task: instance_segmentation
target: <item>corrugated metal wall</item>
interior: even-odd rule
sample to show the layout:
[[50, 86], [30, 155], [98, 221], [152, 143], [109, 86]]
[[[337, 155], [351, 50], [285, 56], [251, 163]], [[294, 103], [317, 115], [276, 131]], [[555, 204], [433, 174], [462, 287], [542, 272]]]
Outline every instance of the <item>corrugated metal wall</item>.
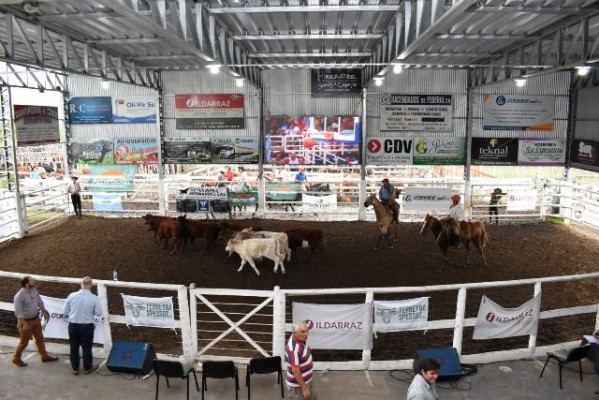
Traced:
[[264, 87], [265, 106], [264, 115], [290, 115], [294, 116], [305, 115], [323, 115], [328, 116], [347, 115], [362, 116], [362, 97], [342, 98], [311, 98], [311, 69], [288, 69], [286, 70], [268, 70], [262, 72], [262, 80]]
[[[571, 74], [567, 71], [551, 74], [545, 74], [527, 78], [525, 87], [517, 87], [513, 79], [482, 86], [472, 89], [471, 104], [472, 128], [472, 137], [487, 137], [491, 136], [499, 138], [567, 138], [569, 99], [569, 93]], [[483, 94], [526, 95], [555, 96], [554, 128], [552, 132], [501, 131], [483, 132], [483, 119], [484, 115]]]
[[[467, 115], [467, 92], [468, 70], [429, 69], [405, 69], [400, 74], [388, 73], [381, 86], [375, 86], [374, 80], [367, 88], [367, 114], [366, 137], [387, 136], [395, 136], [399, 132], [380, 131], [380, 101], [382, 93], [407, 94], [441, 94], [453, 96], [453, 132], [417, 132], [427, 137], [439, 137], [443, 136], [460, 137], [466, 137]], [[414, 132], [406, 132], [407, 135]]]
[[[109, 82], [109, 88], [103, 89], [101, 79], [80, 75], [67, 75], [67, 86], [69, 90], [70, 97], [109, 96], [132, 96], [136, 95], [153, 96], [158, 104], [158, 93], [155, 89], [114, 81]], [[72, 142], [85, 141], [88, 139], [100, 139], [126, 138], [159, 137], [159, 129], [157, 124], [75, 124], [71, 126]]]
[[597, 128], [599, 121], [598, 107], [599, 101], [599, 88], [594, 87], [578, 90], [576, 94], [577, 98], [576, 104], [575, 131], [574, 135], [576, 139], [586, 139], [599, 140], [599, 129]]
[[[216, 137], [258, 137], [260, 133], [260, 98], [258, 89], [244, 82], [243, 86], [237, 87], [233, 76], [222, 73], [216, 74], [203, 71], [175, 71], [175, 72], [162, 72], [162, 85], [163, 89], [165, 138], [195, 138], [193, 139]], [[210, 94], [244, 94], [244, 104], [245, 129], [194, 130], [176, 130], [175, 117], [175, 94]]]

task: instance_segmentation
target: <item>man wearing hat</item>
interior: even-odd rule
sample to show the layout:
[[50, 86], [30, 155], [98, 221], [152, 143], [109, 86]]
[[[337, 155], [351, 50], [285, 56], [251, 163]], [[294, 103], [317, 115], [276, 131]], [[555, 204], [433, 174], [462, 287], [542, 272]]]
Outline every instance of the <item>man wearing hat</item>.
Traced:
[[67, 190], [71, 197], [71, 199], [75, 212], [79, 219], [83, 218], [82, 217], [82, 206], [80, 193], [82, 188], [78, 182], [78, 177], [74, 175], [71, 177], [71, 181], [68, 185]]
[[491, 197], [489, 211], [490, 216], [489, 218], [489, 222], [492, 222], [492, 218], [494, 214], [495, 216], [496, 225], [498, 225], [498, 204], [501, 198], [505, 193], [502, 193], [502, 189], [500, 188], [495, 188], [493, 192], [491, 193]]
[[379, 199], [381, 202], [383, 204], [391, 210], [393, 214], [393, 222], [398, 224], [399, 206], [394, 200], [391, 204], [390, 201], [391, 197], [396, 189], [390, 183], [388, 178], [384, 178], [382, 181], [382, 184], [379, 190]]
[[451, 196], [452, 203], [450, 207], [448, 218], [443, 219], [446, 222], [447, 232], [450, 244], [457, 248], [461, 248], [460, 235], [460, 230], [459, 225], [460, 221], [464, 220], [464, 212], [463, 207], [460, 203], [461, 199], [461, 195], [455, 194]]

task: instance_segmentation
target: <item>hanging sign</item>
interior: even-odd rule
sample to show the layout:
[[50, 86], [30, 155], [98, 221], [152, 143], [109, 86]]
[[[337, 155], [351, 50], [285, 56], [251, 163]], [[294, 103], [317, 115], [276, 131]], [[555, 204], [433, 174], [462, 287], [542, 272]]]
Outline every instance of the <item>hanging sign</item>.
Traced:
[[381, 94], [380, 121], [380, 130], [403, 131], [440, 131], [451, 132], [453, 129], [453, 116], [452, 95], [413, 95], [391, 94]]
[[502, 95], [488, 94], [483, 94], [484, 109], [483, 130], [506, 130], [529, 131], [540, 131], [549, 132], [553, 130], [553, 121], [555, 114], [555, 96]]
[[14, 119], [18, 146], [57, 143], [60, 141], [58, 113], [58, 108], [45, 106], [19, 105], [14, 105]]
[[361, 70], [357, 69], [313, 69], [311, 72], [311, 82], [312, 98], [349, 97], [360, 97], [362, 93], [362, 82]]
[[176, 129], [244, 129], [244, 96], [241, 94], [177, 94], [175, 97], [175, 109]]

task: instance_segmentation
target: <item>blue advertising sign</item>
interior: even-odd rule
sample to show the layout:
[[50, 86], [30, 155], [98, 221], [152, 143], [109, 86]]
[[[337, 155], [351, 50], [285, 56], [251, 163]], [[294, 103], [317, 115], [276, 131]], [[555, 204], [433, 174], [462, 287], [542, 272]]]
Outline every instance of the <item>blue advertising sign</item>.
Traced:
[[69, 118], [71, 124], [100, 124], [113, 123], [111, 97], [107, 96], [103, 97], [74, 97], [69, 100], [68, 107]]

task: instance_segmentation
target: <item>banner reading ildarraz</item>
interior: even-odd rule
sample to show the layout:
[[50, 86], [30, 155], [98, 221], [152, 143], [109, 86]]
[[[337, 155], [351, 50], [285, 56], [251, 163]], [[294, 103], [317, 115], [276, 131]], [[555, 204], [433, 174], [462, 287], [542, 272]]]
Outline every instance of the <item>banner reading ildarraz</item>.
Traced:
[[[68, 315], [62, 313], [66, 299], [61, 299], [40, 295], [46, 309], [50, 315], [49, 321], [42, 320], [43, 332], [45, 338], [60, 339], [69, 339], [68, 330]], [[104, 344], [104, 336], [101, 319], [96, 317], [94, 322], [95, 326], [93, 343]]]
[[320, 211], [334, 210], [337, 209], [337, 197], [335, 194], [322, 196], [315, 196], [304, 194], [302, 194], [302, 206], [306, 211], [306, 209], [311, 210], [315, 212]]
[[539, 294], [519, 307], [510, 309], [502, 307], [483, 295], [478, 313], [473, 335], [473, 340], [491, 339], [530, 335], [538, 333], [537, 332], [541, 301], [541, 292]]
[[451, 192], [450, 188], [435, 188], [413, 187], [409, 187], [403, 190], [403, 209], [406, 211], [446, 211], [451, 203], [450, 196], [451, 196]]
[[372, 348], [372, 303], [356, 304], [322, 304], [300, 303], [294, 302], [292, 316], [294, 321], [306, 321], [310, 330], [308, 342], [312, 349], [342, 349], [367, 350]]
[[124, 304], [126, 323], [127, 325], [171, 328], [175, 328], [174, 310], [172, 297], [152, 298], [133, 296], [121, 294]]
[[452, 95], [413, 95], [391, 94], [381, 94], [380, 121], [381, 130], [404, 131], [439, 131], [452, 132]]
[[374, 301], [374, 319], [373, 332], [394, 332], [422, 328], [426, 328], [428, 324], [428, 318], [429, 302], [428, 297], [424, 297], [414, 299], [398, 301]]
[[534, 190], [509, 190], [508, 195], [506, 211], [534, 211], [536, 208], [537, 196], [537, 192]]

